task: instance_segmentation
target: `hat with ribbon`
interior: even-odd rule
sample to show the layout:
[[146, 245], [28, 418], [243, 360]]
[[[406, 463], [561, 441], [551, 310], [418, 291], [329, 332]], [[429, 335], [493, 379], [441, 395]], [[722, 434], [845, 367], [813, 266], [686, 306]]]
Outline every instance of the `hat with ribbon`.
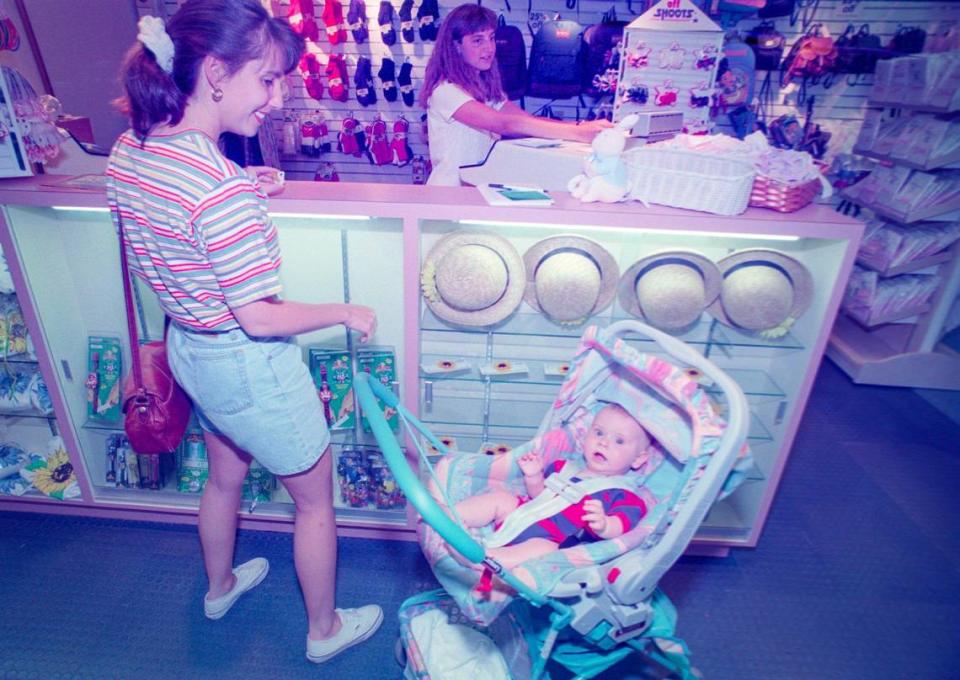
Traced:
[[522, 299], [525, 279], [523, 261], [513, 245], [503, 237], [491, 233], [475, 232], [454, 232], [441, 237], [424, 258], [421, 269], [421, 284], [424, 300], [436, 316], [455, 325], [470, 326], [491, 326], [507, 318], [519, 305]]
[[709, 313], [723, 323], [734, 328], [757, 332], [768, 339], [784, 336], [793, 324], [808, 308], [813, 298], [813, 279], [808, 269], [796, 259], [778, 250], [758, 248], [737, 251], [719, 260], [717, 264], [723, 276], [720, 295], [708, 309]]
[[577, 325], [607, 307], [613, 300], [619, 275], [619, 267], [614, 257], [600, 244], [590, 239], [574, 235], [559, 235], [549, 237], [537, 242], [526, 251], [523, 258], [526, 269], [526, 285], [523, 298], [530, 306], [539, 311], [556, 323], [564, 325]]
[[685, 250], [670, 250], [651, 254], [639, 260], [629, 267], [621, 278], [618, 291], [618, 297], [621, 307], [628, 313], [645, 321], [655, 327], [665, 330], [675, 330], [687, 327], [697, 320], [705, 309], [719, 294], [722, 280], [719, 270], [712, 260], [697, 252]]

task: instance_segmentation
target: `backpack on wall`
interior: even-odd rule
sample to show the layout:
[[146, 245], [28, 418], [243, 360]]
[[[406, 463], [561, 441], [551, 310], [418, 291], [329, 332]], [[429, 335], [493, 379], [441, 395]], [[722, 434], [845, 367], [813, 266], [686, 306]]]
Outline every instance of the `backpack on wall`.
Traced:
[[598, 98], [615, 92], [620, 58], [619, 48], [627, 22], [617, 20], [615, 10], [612, 6], [604, 15], [600, 23], [590, 26], [584, 32], [583, 37], [585, 49], [582, 92], [594, 98]]
[[775, 71], [779, 69], [782, 60], [785, 42], [785, 37], [776, 28], [773, 21], [764, 21], [757, 25], [746, 35], [745, 42], [754, 50], [756, 69], [764, 71]]
[[812, 79], [814, 83], [821, 77], [834, 72], [838, 55], [836, 46], [831, 38], [820, 34], [820, 24], [815, 24], [803, 35], [798, 38], [781, 66], [781, 85], [785, 85], [797, 79]]
[[836, 65], [836, 69], [839, 73], [854, 74], [869, 74], [875, 72], [877, 60], [893, 56], [890, 50], [882, 47], [880, 37], [870, 33], [868, 24], [864, 24], [856, 31], [853, 24], [849, 24], [844, 32], [835, 42], [838, 53]]
[[793, 14], [795, 6], [795, 0], [767, 0], [764, 6], [758, 9], [758, 14], [760, 18], [768, 18], [789, 17]]
[[502, 86], [509, 100], [516, 100], [522, 98], [527, 86], [527, 67], [526, 48], [522, 32], [518, 27], [507, 24], [504, 16], [500, 15], [494, 37], [496, 45], [496, 58]]
[[529, 82], [526, 95], [548, 99], [560, 99], [578, 96], [581, 92], [583, 67], [585, 54], [582, 25], [574, 21], [557, 20], [544, 22], [534, 37], [531, 48], [529, 64]]

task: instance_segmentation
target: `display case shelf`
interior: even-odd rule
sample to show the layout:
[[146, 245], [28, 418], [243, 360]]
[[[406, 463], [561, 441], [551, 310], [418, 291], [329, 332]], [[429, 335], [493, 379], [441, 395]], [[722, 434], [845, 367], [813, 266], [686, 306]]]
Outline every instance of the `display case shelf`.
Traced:
[[886, 324], [903, 321], [917, 317], [930, 311], [931, 307], [930, 303], [926, 303], [912, 308], [897, 310], [875, 317], [861, 318], [859, 314], [850, 309], [845, 309], [844, 312], [851, 318], [866, 329], [872, 329]]
[[864, 259], [858, 257], [857, 264], [876, 272], [882, 277], [887, 278], [903, 274], [917, 272], [938, 265], [948, 262], [952, 259], [953, 255], [948, 249], [939, 253], [929, 256], [905, 262], [898, 265], [881, 268], [876, 266], [876, 264]]
[[[558, 362], [549, 361], [545, 362], [519, 358], [515, 361], [521, 361], [528, 366], [529, 370], [526, 374], [484, 375], [480, 373], [477, 363], [471, 363], [468, 371], [447, 374], [427, 373], [421, 372], [421, 380], [437, 382], [492, 383], [547, 385], [559, 388], [565, 376], [545, 373], [551, 366], [555, 366]], [[761, 370], [741, 369], [730, 369], [726, 372], [741, 386], [747, 396], [785, 397], [785, 393], [767, 373]], [[449, 357], [440, 355], [422, 354], [421, 363], [435, 364], [441, 361], [461, 357]], [[711, 385], [706, 385], [705, 390], [716, 395], [717, 389]], [[513, 361], [512, 357], [501, 358]]]
[[[769, 339], [723, 326], [715, 320], [704, 315], [693, 327], [674, 337], [694, 346], [718, 345], [793, 350], [802, 349], [803, 345], [790, 332], [778, 339]], [[620, 321], [635, 319], [623, 314], [615, 315], [609, 312], [592, 316], [587, 323], [575, 326], [557, 326], [540, 314], [519, 312], [497, 327], [483, 331], [500, 337], [509, 336], [550, 339], [557, 338], [578, 339], [587, 325], [605, 326]], [[437, 318], [429, 309], [424, 309], [422, 317], [421, 332], [454, 335], [461, 335], [472, 332], [467, 328], [452, 326]], [[647, 338], [628, 333], [623, 338], [629, 342], [636, 343], [641, 351], [653, 349], [655, 343]]]
[[930, 205], [919, 206], [910, 211], [897, 209], [887, 206], [881, 206], [858, 197], [857, 191], [844, 190], [840, 192], [841, 197], [872, 211], [881, 217], [903, 224], [910, 224], [921, 221], [957, 221], [960, 217], [960, 195], [946, 201]]

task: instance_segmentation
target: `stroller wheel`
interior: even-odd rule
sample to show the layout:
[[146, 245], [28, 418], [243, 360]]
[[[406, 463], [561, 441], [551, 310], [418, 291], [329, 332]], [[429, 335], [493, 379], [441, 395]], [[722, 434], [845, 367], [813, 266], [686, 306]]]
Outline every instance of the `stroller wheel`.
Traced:
[[405, 650], [402, 643], [402, 639], [398, 637], [395, 642], [394, 653], [395, 659], [401, 667], [405, 667], [407, 662], [407, 658]]

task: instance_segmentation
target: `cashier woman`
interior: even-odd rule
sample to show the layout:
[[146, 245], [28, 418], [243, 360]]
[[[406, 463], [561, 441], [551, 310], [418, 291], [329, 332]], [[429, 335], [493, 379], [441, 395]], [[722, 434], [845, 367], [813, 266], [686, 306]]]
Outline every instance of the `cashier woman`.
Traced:
[[493, 142], [501, 137], [537, 137], [585, 142], [589, 143], [598, 132], [612, 124], [602, 119], [579, 124], [532, 116], [508, 100], [502, 88], [495, 58], [496, 47], [494, 36], [497, 25], [496, 15], [489, 9], [475, 4], [464, 4], [453, 10], [443, 21], [430, 59], [426, 67], [425, 82], [421, 92], [421, 103], [427, 109], [430, 156], [433, 169], [427, 184], [441, 186], [460, 186], [459, 166], [482, 162]]

